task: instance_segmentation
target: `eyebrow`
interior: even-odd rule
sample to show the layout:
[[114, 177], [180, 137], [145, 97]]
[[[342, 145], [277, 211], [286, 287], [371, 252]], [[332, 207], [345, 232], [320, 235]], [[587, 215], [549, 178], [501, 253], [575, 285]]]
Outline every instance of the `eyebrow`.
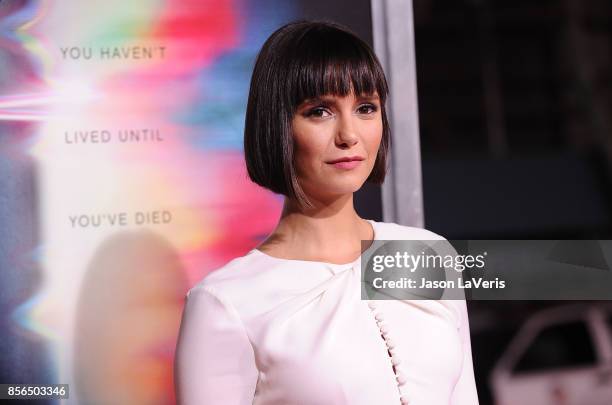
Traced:
[[[304, 100], [302, 105], [309, 105], [323, 102], [328, 103], [334, 105], [335, 103], [335, 96], [322, 96]], [[376, 94], [371, 95], [362, 95], [356, 96], [357, 101], [380, 101], [380, 97]]]

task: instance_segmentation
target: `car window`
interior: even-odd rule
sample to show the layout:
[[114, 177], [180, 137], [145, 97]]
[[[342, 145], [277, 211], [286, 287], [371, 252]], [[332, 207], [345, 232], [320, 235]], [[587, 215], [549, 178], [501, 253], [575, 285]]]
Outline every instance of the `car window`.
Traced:
[[542, 329], [529, 346], [514, 368], [514, 373], [545, 371], [551, 371], [564, 368], [594, 365], [596, 361], [596, 355], [592, 340], [587, 325], [584, 321], [576, 321], [549, 326]]

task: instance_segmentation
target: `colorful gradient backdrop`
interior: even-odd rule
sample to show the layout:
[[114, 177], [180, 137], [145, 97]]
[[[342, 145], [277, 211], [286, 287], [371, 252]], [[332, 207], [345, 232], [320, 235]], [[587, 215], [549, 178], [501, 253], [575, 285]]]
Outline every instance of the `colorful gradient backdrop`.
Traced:
[[70, 383], [70, 403], [174, 404], [172, 362], [185, 291], [213, 269], [253, 248], [275, 225], [283, 199], [251, 183], [246, 174], [242, 149], [243, 123], [251, 69], [259, 47], [274, 29], [295, 17], [295, 2], [242, 0], [32, 1], [2, 1], [0, 9], [0, 278], [3, 350], [2, 383]]

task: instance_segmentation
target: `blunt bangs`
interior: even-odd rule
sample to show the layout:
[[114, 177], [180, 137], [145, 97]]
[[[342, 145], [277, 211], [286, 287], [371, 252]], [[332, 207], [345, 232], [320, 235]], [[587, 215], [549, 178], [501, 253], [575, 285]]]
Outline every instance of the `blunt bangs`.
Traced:
[[356, 95], [371, 95], [376, 92], [380, 98], [381, 104], [385, 102], [388, 90], [384, 74], [379, 64], [374, 60], [367, 44], [357, 37], [346, 32], [327, 25], [314, 26], [302, 36], [296, 43], [295, 52], [287, 64], [286, 81], [288, 102], [295, 108], [305, 100], [328, 95], [346, 96], [352, 93]]

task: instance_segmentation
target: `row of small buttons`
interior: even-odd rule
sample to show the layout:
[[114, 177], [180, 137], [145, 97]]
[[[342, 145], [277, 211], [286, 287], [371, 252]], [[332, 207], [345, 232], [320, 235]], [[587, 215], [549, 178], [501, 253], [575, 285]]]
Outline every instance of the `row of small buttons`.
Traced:
[[401, 361], [396, 352], [396, 346], [394, 341], [389, 336], [389, 329], [388, 325], [384, 323], [384, 315], [380, 312], [376, 312], [378, 305], [375, 301], [368, 301], [368, 306], [374, 315], [374, 317], [381, 332], [381, 335], [387, 346], [394, 372], [396, 376], [396, 380], [398, 384], [398, 388], [401, 394], [400, 401], [402, 405], [405, 405], [409, 403], [408, 398], [402, 394], [402, 386], [406, 383], [407, 379], [398, 369], [398, 367]]

